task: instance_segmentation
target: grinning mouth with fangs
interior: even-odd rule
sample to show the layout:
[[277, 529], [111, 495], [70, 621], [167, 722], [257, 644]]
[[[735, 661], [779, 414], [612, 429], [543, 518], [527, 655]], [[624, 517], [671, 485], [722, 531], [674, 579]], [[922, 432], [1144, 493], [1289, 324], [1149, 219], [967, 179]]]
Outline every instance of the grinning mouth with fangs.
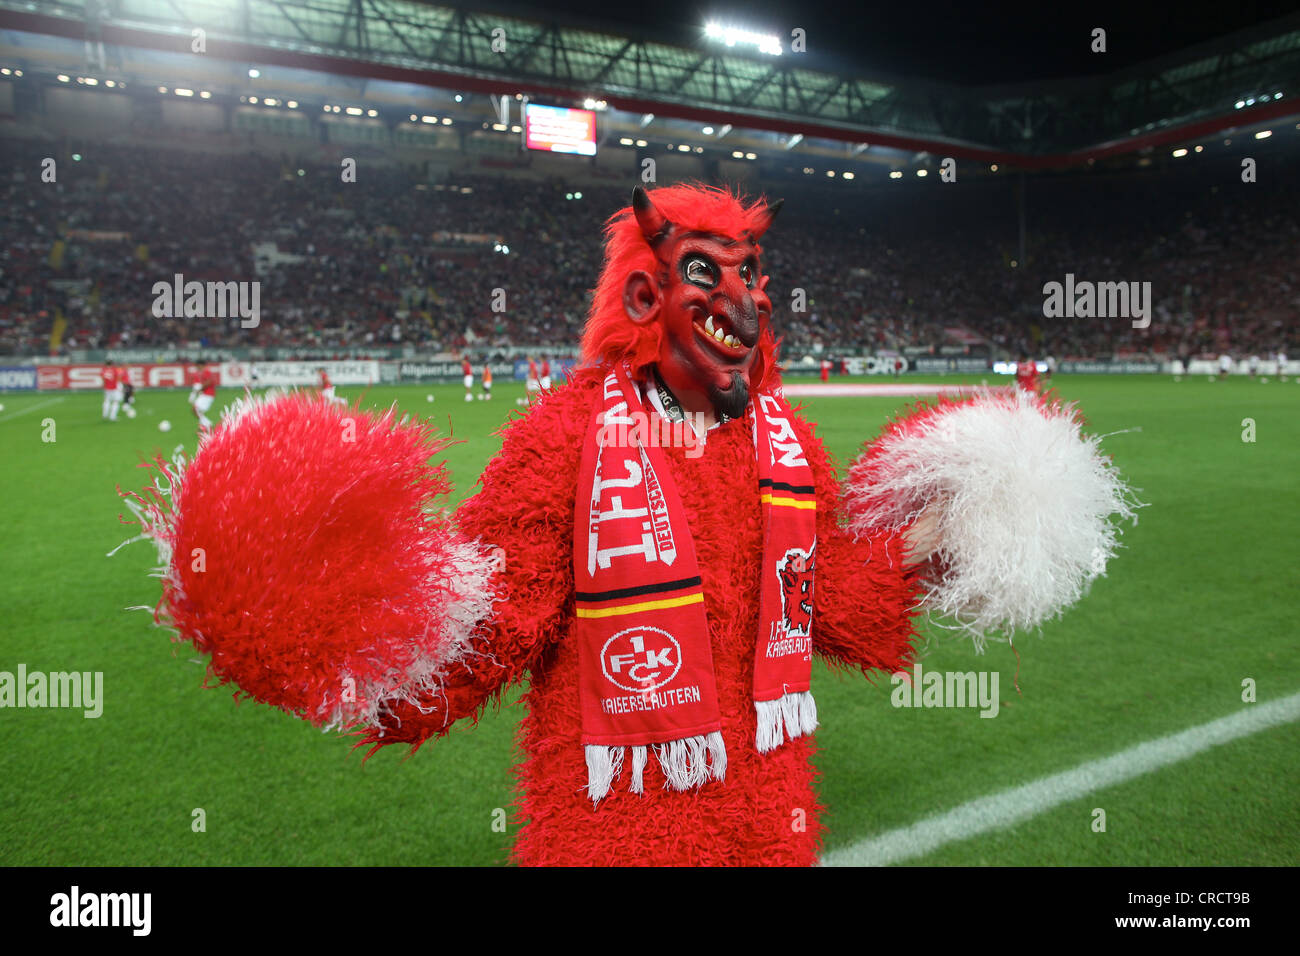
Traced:
[[719, 310], [701, 320], [697, 318], [692, 323], [694, 330], [712, 346], [714, 350], [729, 358], [739, 358], [744, 356], [750, 351], [750, 347], [745, 345], [735, 333], [728, 318]]

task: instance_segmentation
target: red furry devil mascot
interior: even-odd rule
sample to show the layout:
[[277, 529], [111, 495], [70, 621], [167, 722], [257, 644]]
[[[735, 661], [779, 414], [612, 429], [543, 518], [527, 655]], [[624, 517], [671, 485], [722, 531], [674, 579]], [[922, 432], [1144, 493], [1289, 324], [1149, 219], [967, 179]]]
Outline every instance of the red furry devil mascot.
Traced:
[[[934, 405], [891, 425], [841, 479], [813, 430], [783, 398], [758, 243], [779, 207], [696, 185], [643, 191], [608, 223], [606, 257], [582, 343], [586, 366], [504, 429], [503, 448], [482, 473], [481, 488], [450, 515], [434, 504], [449, 488], [444, 468], [427, 464], [441, 446], [426, 423], [341, 408], [300, 392], [238, 402], [189, 462], [159, 463], [155, 484], [129, 502], [161, 553], [163, 593], [156, 616], [210, 657], [210, 674], [245, 694], [321, 725], [355, 729], [368, 744], [422, 745], [527, 677], [517, 800], [524, 821], [513, 856], [522, 864], [812, 864], [822, 831], [812, 811], [805, 831], [790, 827], [793, 809], [817, 807], [811, 760], [819, 717], [810, 685], [812, 655], [866, 672], [899, 670], [911, 662], [914, 616], [922, 602], [978, 635], [1035, 626], [1078, 598], [1116, 548], [1113, 515], [1131, 515], [1129, 492], [1070, 410], [1035, 396], [1002, 392]], [[197, 547], [207, 554], [203, 572], [189, 559]]]

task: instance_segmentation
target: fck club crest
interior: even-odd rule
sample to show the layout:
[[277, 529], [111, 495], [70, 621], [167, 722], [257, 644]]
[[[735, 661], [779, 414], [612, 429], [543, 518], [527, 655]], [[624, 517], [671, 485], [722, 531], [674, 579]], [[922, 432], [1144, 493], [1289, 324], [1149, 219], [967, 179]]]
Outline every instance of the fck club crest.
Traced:
[[635, 693], [651, 692], [670, 683], [681, 669], [681, 650], [678, 641], [666, 631], [657, 627], [640, 626], [626, 629], [615, 634], [604, 645], [601, 652], [601, 664], [605, 678], [622, 690]]
[[777, 564], [777, 572], [781, 588], [783, 619], [787, 637], [806, 637], [810, 634], [813, 609], [813, 598], [815, 555], [815, 544], [806, 552], [800, 549], [789, 549]]

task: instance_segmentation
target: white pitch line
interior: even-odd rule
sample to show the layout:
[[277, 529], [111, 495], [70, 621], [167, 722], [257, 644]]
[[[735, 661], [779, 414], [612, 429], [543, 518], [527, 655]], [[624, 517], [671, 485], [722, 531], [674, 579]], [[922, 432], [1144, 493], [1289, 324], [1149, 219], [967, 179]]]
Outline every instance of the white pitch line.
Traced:
[[968, 802], [949, 811], [827, 853], [821, 861], [824, 866], [883, 866], [919, 857], [945, 845], [1017, 823], [1068, 802], [1184, 760], [1214, 747], [1300, 718], [1300, 692], [1268, 703], [1248, 705], [1240, 712], [1174, 734], [1151, 740], [1114, 754], [1032, 782]]
[[7, 415], [0, 416], [0, 422], [4, 422], [47, 406], [65, 401], [64, 397], [56, 397], [19, 410]]
[[782, 388], [784, 395], [799, 397], [885, 397], [951, 394], [971, 394], [983, 391], [995, 392], [1009, 390], [1012, 386], [999, 385], [989, 386], [959, 384], [905, 383], [825, 383], [805, 383], [801, 384], [783, 384]]

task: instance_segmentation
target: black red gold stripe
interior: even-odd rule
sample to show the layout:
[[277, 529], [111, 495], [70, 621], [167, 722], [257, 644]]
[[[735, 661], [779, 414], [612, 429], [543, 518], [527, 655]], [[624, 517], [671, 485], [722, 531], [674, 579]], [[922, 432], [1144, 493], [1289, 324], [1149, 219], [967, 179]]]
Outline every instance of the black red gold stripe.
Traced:
[[600, 592], [575, 592], [576, 615], [581, 618], [602, 618], [684, 606], [703, 602], [702, 583], [699, 575], [674, 581], [623, 588]]

